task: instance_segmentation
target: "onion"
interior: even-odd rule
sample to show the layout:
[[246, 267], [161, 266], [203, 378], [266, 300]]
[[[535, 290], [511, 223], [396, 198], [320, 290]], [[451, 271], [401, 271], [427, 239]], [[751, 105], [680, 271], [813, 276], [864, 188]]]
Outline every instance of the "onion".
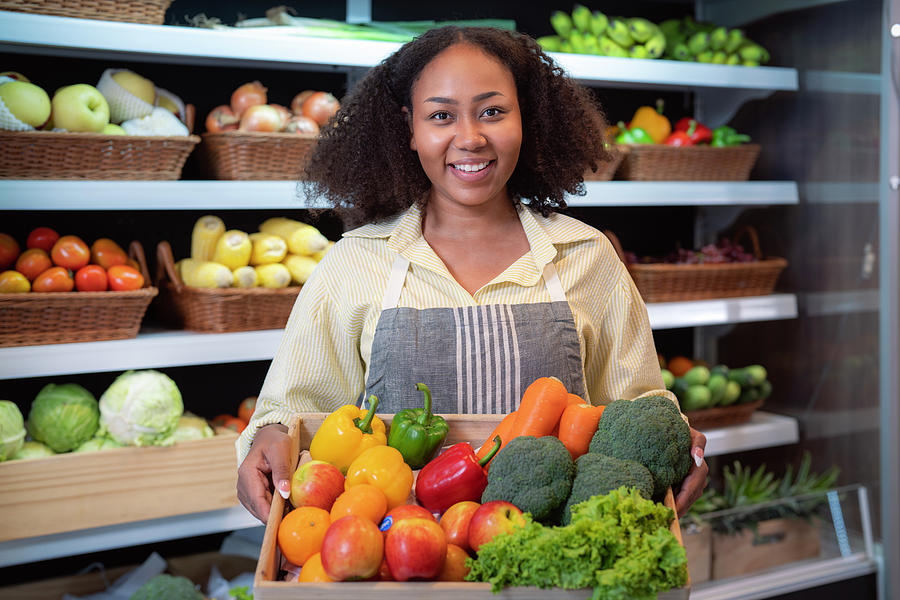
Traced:
[[205, 123], [207, 132], [214, 133], [237, 129], [239, 120], [235, 115], [230, 106], [226, 105], [220, 105], [212, 110], [207, 117]]
[[321, 91], [317, 91], [307, 97], [302, 104], [302, 114], [311, 118], [320, 126], [324, 126], [333, 115], [337, 112], [340, 107], [339, 101], [330, 93]]
[[242, 115], [240, 121], [239, 129], [242, 131], [277, 132], [282, 128], [283, 122], [278, 110], [269, 105], [263, 104], [252, 106], [246, 109]]
[[304, 101], [311, 95], [316, 92], [313, 90], [304, 90], [297, 94], [293, 99], [291, 103], [291, 111], [296, 115], [302, 115], [302, 106]]
[[307, 135], [318, 135], [320, 129], [317, 123], [312, 119], [308, 117], [300, 115], [294, 115], [288, 122], [284, 130], [285, 132]]
[[286, 107], [282, 105], [278, 104], [268, 104], [277, 110], [282, 120], [282, 126], [278, 129], [280, 130], [284, 129], [288, 122], [293, 116], [290, 110]]
[[255, 81], [241, 85], [232, 93], [230, 105], [235, 115], [240, 117], [247, 108], [257, 105], [263, 105], [267, 103], [267, 89], [259, 81]]

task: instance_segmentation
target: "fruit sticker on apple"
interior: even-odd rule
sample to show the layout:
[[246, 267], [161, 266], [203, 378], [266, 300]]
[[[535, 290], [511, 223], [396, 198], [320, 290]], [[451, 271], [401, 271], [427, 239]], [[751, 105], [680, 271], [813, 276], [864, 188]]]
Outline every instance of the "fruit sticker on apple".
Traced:
[[469, 524], [468, 541], [471, 548], [477, 552], [480, 546], [490, 541], [497, 535], [510, 532], [525, 525], [525, 519], [520, 509], [510, 502], [499, 500], [483, 503], [474, 513]]

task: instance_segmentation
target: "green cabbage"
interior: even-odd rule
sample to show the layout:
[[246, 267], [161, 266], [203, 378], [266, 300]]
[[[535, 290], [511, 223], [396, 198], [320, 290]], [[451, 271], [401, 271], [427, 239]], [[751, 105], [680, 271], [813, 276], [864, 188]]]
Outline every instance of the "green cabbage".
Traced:
[[181, 393], [173, 380], [166, 375], [155, 370], [143, 370], [122, 372], [102, 395], [99, 402], [100, 412], [101, 435], [107, 435], [123, 445], [170, 445], [174, 443], [173, 433], [184, 410]]
[[0, 400], [0, 461], [4, 461], [12, 458], [15, 454], [23, 445], [26, 432], [24, 425], [24, 417], [16, 404], [7, 400]]
[[39, 458], [56, 455], [56, 453], [50, 448], [47, 445], [36, 441], [30, 440], [25, 442], [16, 454], [12, 458], [15, 460], [23, 460]]
[[172, 436], [176, 442], [183, 442], [211, 437], [215, 435], [213, 430], [205, 419], [191, 413], [185, 413], [180, 418], [177, 427]]
[[122, 447], [123, 445], [109, 437], [101, 436], [97, 436], [86, 441], [76, 448], [73, 452], [89, 452]]
[[43, 442], [56, 452], [68, 452], [94, 436], [98, 429], [100, 415], [97, 401], [91, 392], [76, 383], [58, 384], [49, 383], [43, 387], [33, 401], [28, 418], [27, 429], [33, 439]]

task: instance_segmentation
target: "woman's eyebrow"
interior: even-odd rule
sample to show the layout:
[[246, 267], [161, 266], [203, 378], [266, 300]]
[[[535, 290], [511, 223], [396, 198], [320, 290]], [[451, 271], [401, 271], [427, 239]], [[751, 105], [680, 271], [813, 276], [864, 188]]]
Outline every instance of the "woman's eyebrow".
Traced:
[[[452, 98], [440, 97], [434, 96], [436, 97], [430, 97], [424, 100], [424, 102], [432, 102], [442, 104], [449, 104], [454, 105], [458, 104], [458, 101]], [[489, 91], [477, 95], [472, 98], [472, 102], [478, 102], [497, 95], [501, 96], [504, 95], [497, 91]]]

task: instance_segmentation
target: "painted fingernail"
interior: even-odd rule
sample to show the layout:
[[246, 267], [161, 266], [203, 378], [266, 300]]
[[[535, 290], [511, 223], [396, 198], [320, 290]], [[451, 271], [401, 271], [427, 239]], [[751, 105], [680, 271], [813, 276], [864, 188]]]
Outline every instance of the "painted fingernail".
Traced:
[[288, 499], [290, 495], [290, 483], [286, 480], [282, 480], [278, 482], [277, 487], [279, 493], [284, 499]]
[[696, 466], [699, 467], [702, 465], [704, 453], [702, 448], [696, 447], [693, 453]]

